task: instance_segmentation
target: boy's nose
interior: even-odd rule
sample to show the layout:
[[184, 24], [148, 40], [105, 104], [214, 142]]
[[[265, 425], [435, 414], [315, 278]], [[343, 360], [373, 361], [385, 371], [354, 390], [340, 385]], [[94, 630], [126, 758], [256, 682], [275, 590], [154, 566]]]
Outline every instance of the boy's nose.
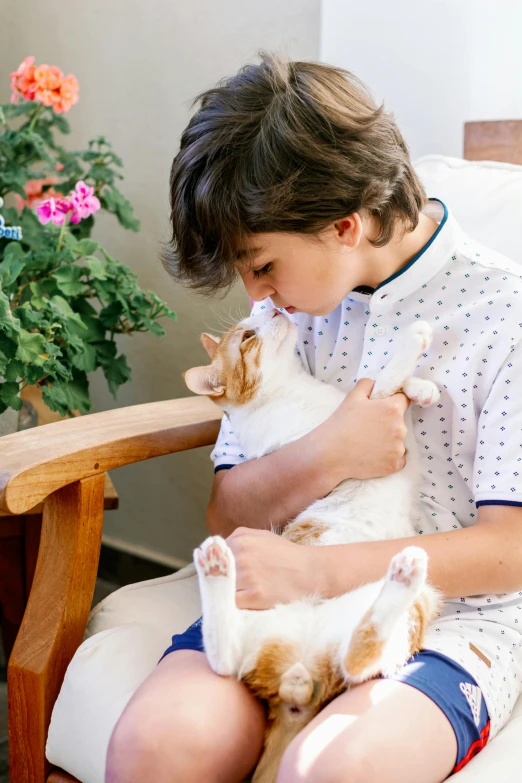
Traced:
[[269, 297], [273, 297], [276, 292], [273, 286], [261, 280], [256, 281], [250, 281], [244, 285], [250, 298], [255, 301], [262, 301]]

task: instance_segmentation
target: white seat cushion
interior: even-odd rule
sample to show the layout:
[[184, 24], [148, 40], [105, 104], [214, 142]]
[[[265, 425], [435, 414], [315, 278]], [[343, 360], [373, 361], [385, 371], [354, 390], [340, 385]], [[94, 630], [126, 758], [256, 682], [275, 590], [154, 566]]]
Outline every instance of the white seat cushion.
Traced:
[[[171, 634], [184, 631], [201, 614], [197, 579], [192, 565], [171, 576], [126, 587], [109, 596], [92, 612], [84, 641], [69, 666], [61, 692], [54, 708], [47, 745], [47, 756], [52, 763], [72, 774], [84, 783], [103, 783], [105, 758], [111, 732], [132, 694], [156, 665], [164, 650], [169, 646]], [[522, 199], [522, 166], [489, 162], [469, 162], [454, 158], [433, 155], [423, 157], [414, 163], [430, 197], [442, 198], [470, 236], [522, 263], [522, 223], [520, 219]], [[516, 780], [522, 775], [520, 746], [522, 742], [522, 699], [520, 699], [508, 724], [486, 748], [452, 779], [457, 783], [492, 783], [498, 780]]]

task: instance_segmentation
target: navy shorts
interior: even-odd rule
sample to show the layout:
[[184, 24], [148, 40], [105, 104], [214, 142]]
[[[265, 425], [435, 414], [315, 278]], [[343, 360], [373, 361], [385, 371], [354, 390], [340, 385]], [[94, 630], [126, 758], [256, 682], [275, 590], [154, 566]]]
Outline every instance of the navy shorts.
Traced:
[[[444, 713], [453, 727], [457, 741], [457, 759], [452, 774], [463, 768], [486, 744], [489, 738], [490, 722], [484, 699], [475, 679], [461, 666], [446, 656], [432, 650], [423, 650], [413, 656], [397, 674], [387, 678], [405, 683], [425, 693]], [[165, 652], [161, 659], [171, 652], [182, 649], [190, 649], [204, 652], [201, 617], [183, 633], [173, 636], [171, 645]]]

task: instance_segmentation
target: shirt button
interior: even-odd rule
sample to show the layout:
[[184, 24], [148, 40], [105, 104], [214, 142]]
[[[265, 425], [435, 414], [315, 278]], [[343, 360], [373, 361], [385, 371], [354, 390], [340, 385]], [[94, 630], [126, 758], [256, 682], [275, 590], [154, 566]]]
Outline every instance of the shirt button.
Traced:
[[378, 337], [379, 336], [385, 335], [388, 330], [387, 327], [383, 326], [379, 326], [375, 329], [375, 333]]

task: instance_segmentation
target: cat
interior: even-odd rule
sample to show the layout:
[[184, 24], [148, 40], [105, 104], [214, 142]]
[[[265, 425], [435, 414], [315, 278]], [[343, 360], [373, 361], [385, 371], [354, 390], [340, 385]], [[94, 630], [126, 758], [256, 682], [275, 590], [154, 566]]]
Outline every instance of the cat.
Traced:
[[[427, 582], [427, 554], [421, 547], [407, 547], [392, 558], [385, 578], [329, 600], [313, 595], [264, 611], [238, 610], [235, 600], [235, 567], [233, 554], [222, 536], [210, 536], [194, 552], [202, 603], [204, 647], [210, 666], [217, 674], [240, 677], [268, 707], [264, 750], [253, 777], [253, 783], [274, 783], [282, 755], [291, 740], [323, 707], [346, 688], [381, 674], [392, 674], [422, 647], [423, 630], [438, 615], [443, 595]], [[247, 459], [259, 458], [305, 435], [330, 417], [345, 398], [344, 392], [309, 375], [296, 352], [297, 327], [285, 314], [276, 309], [246, 319], [229, 329], [220, 340], [206, 333], [200, 338], [212, 364], [188, 370], [183, 377], [190, 391], [208, 396], [226, 413]], [[402, 470], [381, 478], [342, 481], [329, 495], [312, 503], [283, 529], [282, 536], [296, 543], [316, 546], [415, 536], [415, 523], [421, 518], [418, 465], [409, 409], [407, 413], [406, 464]], [[392, 359], [377, 378], [370, 398], [384, 398], [402, 390], [411, 401], [425, 407], [438, 401], [440, 394], [433, 382], [413, 376], [418, 362], [431, 343], [431, 327], [420, 320], [407, 329]]]

